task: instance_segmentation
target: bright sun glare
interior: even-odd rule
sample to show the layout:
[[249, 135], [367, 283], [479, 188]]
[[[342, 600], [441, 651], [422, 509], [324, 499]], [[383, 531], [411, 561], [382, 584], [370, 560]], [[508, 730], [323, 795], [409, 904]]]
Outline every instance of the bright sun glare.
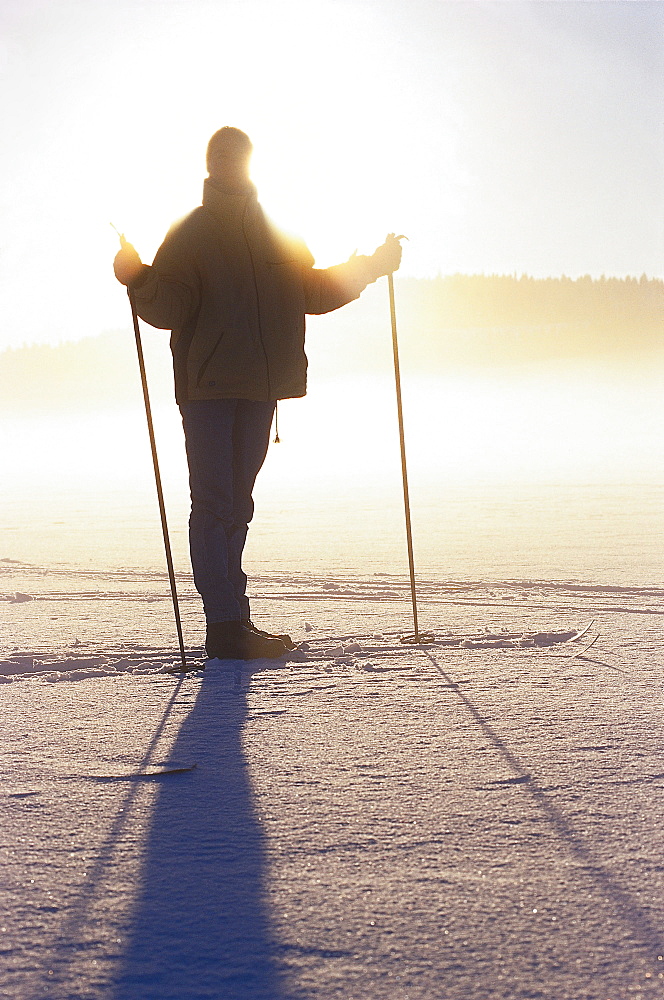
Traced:
[[[245, 48], [227, 46], [215, 87], [208, 79], [194, 94], [182, 92], [181, 79], [201, 80], [201, 68], [219, 63], [219, 39], [228, 34], [241, 39], [251, 27], [248, 14], [238, 7], [230, 12], [208, 7], [207, 30], [201, 39], [199, 23], [183, 16], [177, 36], [170, 27], [135, 64], [140, 77], [131, 84], [147, 92], [171, 59], [179, 70], [150, 110], [150, 123], [119, 120], [123, 148], [136, 151], [130, 158], [120, 156], [113, 166], [112, 218], [149, 261], [171, 223], [200, 203], [207, 139], [220, 125], [231, 124], [248, 132], [254, 144], [252, 173], [263, 207], [276, 223], [305, 239], [321, 267], [344, 260], [354, 251], [371, 252], [390, 231], [411, 232], [425, 217], [421, 188], [428, 186], [449, 218], [458, 212], [457, 186], [439, 173], [453, 166], [453, 138], [444, 127], [437, 131], [436, 143], [448, 146], [436, 157], [438, 177], [423, 176], [423, 156], [412, 136], [432, 133], [413, 108], [413, 131], [406, 142], [395, 131], [394, 105], [372, 93], [381, 71], [377, 53], [361, 48], [362, 28], [379, 15], [356, 7], [349, 11], [327, 3], [289, 3], [261, 9], [261, 32], [252, 34], [252, 65], [262, 66], [261, 74], [248, 70]], [[436, 255], [415, 239], [413, 259]], [[341, 72], [336, 54], [343, 51], [353, 74]], [[358, 101], [367, 103], [367, 114], [358, 114]], [[325, 37], [324, 49], [311, 42]], [[265, 79], [273, 79], [274, 87], [265, 87]]]

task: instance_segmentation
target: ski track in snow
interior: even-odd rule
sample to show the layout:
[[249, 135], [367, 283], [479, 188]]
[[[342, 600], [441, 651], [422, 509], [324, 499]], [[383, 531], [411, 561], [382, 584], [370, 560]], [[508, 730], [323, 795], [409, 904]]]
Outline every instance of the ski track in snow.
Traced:
[[[44, 569], [0, 559], [0, 683], [31, 678], [50, 682], [127, 674], [155, 674], [179, 667], [178, 648], [149, 640], [167, 634], [172, 602], [164, 573], [127, 570], [97, 573], [66, 567]], [[437, 647], [474, 649], [543, 647], [553, 644], [557, 633], [571, 633], [605, 614], [658, 619], [664, 612], [664, 588], [636, 588], [547, 581], [445, 582], [418, 581], [418, 605], [421, 631], [433, 630]], [[254, 605], [267, 621], [274, 617], [273, 606], [288, 607], [283, 624], [303, 646], [285, 659], [289, 663], [326, 662], [363, 668], [362, 658], [381, 658], [400, 648], [399, 637], [413, 630], [407, 583], [384, 574], [367, 580], [336, 578], [295, 578], [274, 574], [253, 580]], [[188, 662], [203, 666], [205, 659], [202, 641], [204, 630], [199, 599], [187, 577], [178, 586], [186, 644], [193, 631], [199, 642], [186, 648]], [[308, 622], [308, 618], [334, 626], [323, 635]], [[651, 631], [647, 626], [637, 628], [642, 642]], [[614, 637], [614, 647], [631, 640], [629, 636]], [[386, 618], [402, 628], [385, 629]]]
[[[656, 796], [664, 785], [661, 697], [664, 589], [534, 581], [418, 582], [420, 628], [435, 631], [435, 642], [413, 647], [398, 640], [412, 629], [408, 583], [386, 575], [369, 579], [263, 576], [253, 581], [253, 613], [258, 624], [288, 630], [302, 647], [278, 661], [208, 662], [205, 671], [175, 677], [163, 672], [179, 663], [167, 581], [162, 573], [96, 573], [0, 562], [0, 710], [7, 739], [0, 748], [0, 856], [5, 876], [0, 891], [0, 997], [9, 1000], [500, 1000], [655, 1000], [664, 996], [663, 810]], [[203, 665], [203, 623], [198, 597], [185, 577], [179, 583], [188, 661]], [[568, 638], [593, 622], [578, 642]]]

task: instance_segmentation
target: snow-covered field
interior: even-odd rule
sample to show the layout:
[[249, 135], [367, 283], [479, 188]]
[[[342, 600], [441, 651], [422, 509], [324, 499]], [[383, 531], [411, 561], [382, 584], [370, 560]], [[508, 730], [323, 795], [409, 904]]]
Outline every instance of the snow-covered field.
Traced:
[[[0, 710], [3, 716], [0, 817], [3, 880], [0, 898], [0, 996], [13, 1000], [442, 1000], [648, 1000], [664, 995], [661, 792], [663, 778], [661, 693], [663, 588], [601, 584], [419, 581], [420, 623], [436, 632], [436, 642], [419, 648], [400, 644], [397, 635], [412, 628], [407, 584], [400, 576], [264, 573], [252, 581], [256, 622], [288, 629], [304, 647], [277, 663], [209, 664], [204, 672], [177, 678], [162, 671], [178, 660], [167, 583], [160, 570], [91, 570], [3, 561], [1, 592]], [[184, 573], [179, 581], [188, 658], [201, 661], [202, 621], [198, 598]], [[570, 632], [595, 620], [582, 641], [550, 644], [532, 632]]]
[[[4, 424], [7, 474], [0, 499], [0, 855], [0, 997], [11, 1000], [652, 1000], [664, 996], [662, 665], [664, 661], [664, 502], [660, 368], [634, 385], [596, 373], [579, 376], [563, 366], [534, 380], [503, 376], [419, 382], [406, 399], [420, 621], [437, 639], [419, 648], [398, 642], [412, 627], [391, 387], [373, 382], [331, 384], [280, 409], [281, 446], [272, 448], [257, 487], [257, 513], [247, 551], [253, 616], [259, 625], [289, 631], [302, 646], [282, 662], [209, 665], [183, 678], [165, 673], [179, 658], [141, 410], [27, 415]], [[157, 407], [156, 420], [188, 660], [202, 664], [203, 618], [188, 567], [184, 459], [176, 409]], [[582, 640], [553, 642], [586, 627]]]

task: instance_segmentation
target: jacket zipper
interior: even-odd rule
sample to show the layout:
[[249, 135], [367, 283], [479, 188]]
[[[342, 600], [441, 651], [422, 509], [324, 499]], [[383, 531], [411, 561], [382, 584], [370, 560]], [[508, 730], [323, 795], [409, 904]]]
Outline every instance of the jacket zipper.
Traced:
[[242, 224], [242, 230], [251, 263], [254, 286], [256, 297], [256, 302], [258, 321], [258, 328], [259, 338], [265, 362], [268, 400], [271, 400], [271, 388], [269, 364], [267, 353], [263, 337], [259, 293], [254, 258], [245, 228], [245, 219], [248, 208], [248, 202], [244, 210]]

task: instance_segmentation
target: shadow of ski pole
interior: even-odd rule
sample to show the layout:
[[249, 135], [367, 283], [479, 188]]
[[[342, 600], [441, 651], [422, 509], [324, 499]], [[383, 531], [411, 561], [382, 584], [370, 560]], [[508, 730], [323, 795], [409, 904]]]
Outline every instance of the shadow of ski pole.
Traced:
[[585, 874], [594, 880], [599, 890], [611, 899], [621, 920], [628, 925], [635, 936], [650, 954], [656, 975], [662, 971], [662, 963], [657, 960], [663, 953], [663, 943], [661, 933], [653, 924], [641, 906], [629, 894], [610, 871], [599, 862], [586, 842], [574, 829], [562, 812], [554, 806], [546, 794], [533, 778], [532, 773], [519, 758], [508, 749], [499, 735], [485, 719], [470, 699], [430, 652], [421, 650], [426, 658], [456, 694], [484, 734], [491, 742], [515, 776], [509, 783], [521, 785], [524, 792], [529, 794], [560, 839], [564, 841], [570, 851], [583, 865]]
[[[96, 860], [90, 867], [84, 882], [78, 891], [77, 897], [68, 908], [68, 915], [51, 945], [51, 960], [45, 963], [41, 987], [36, 987], [35, 995], [48, 995], [68, 976], [68, 967], [72, 959], [72, 943], [80, 940], [82, 929], [88, 927], [92, 910], [102, 894], [103, 886], [108, 882], [110, 870], [114, 863], [116, 847], [134, 818], [134, 803], [140, 791], [139, 784], [134, 782], [128, 789], [117, 810], [115, 818], [104, 841], [96, 851]], [[179, 678], [138, 765], [139, 772], [148, 765], [166, 727], [183, 683], [183, 678]]]

